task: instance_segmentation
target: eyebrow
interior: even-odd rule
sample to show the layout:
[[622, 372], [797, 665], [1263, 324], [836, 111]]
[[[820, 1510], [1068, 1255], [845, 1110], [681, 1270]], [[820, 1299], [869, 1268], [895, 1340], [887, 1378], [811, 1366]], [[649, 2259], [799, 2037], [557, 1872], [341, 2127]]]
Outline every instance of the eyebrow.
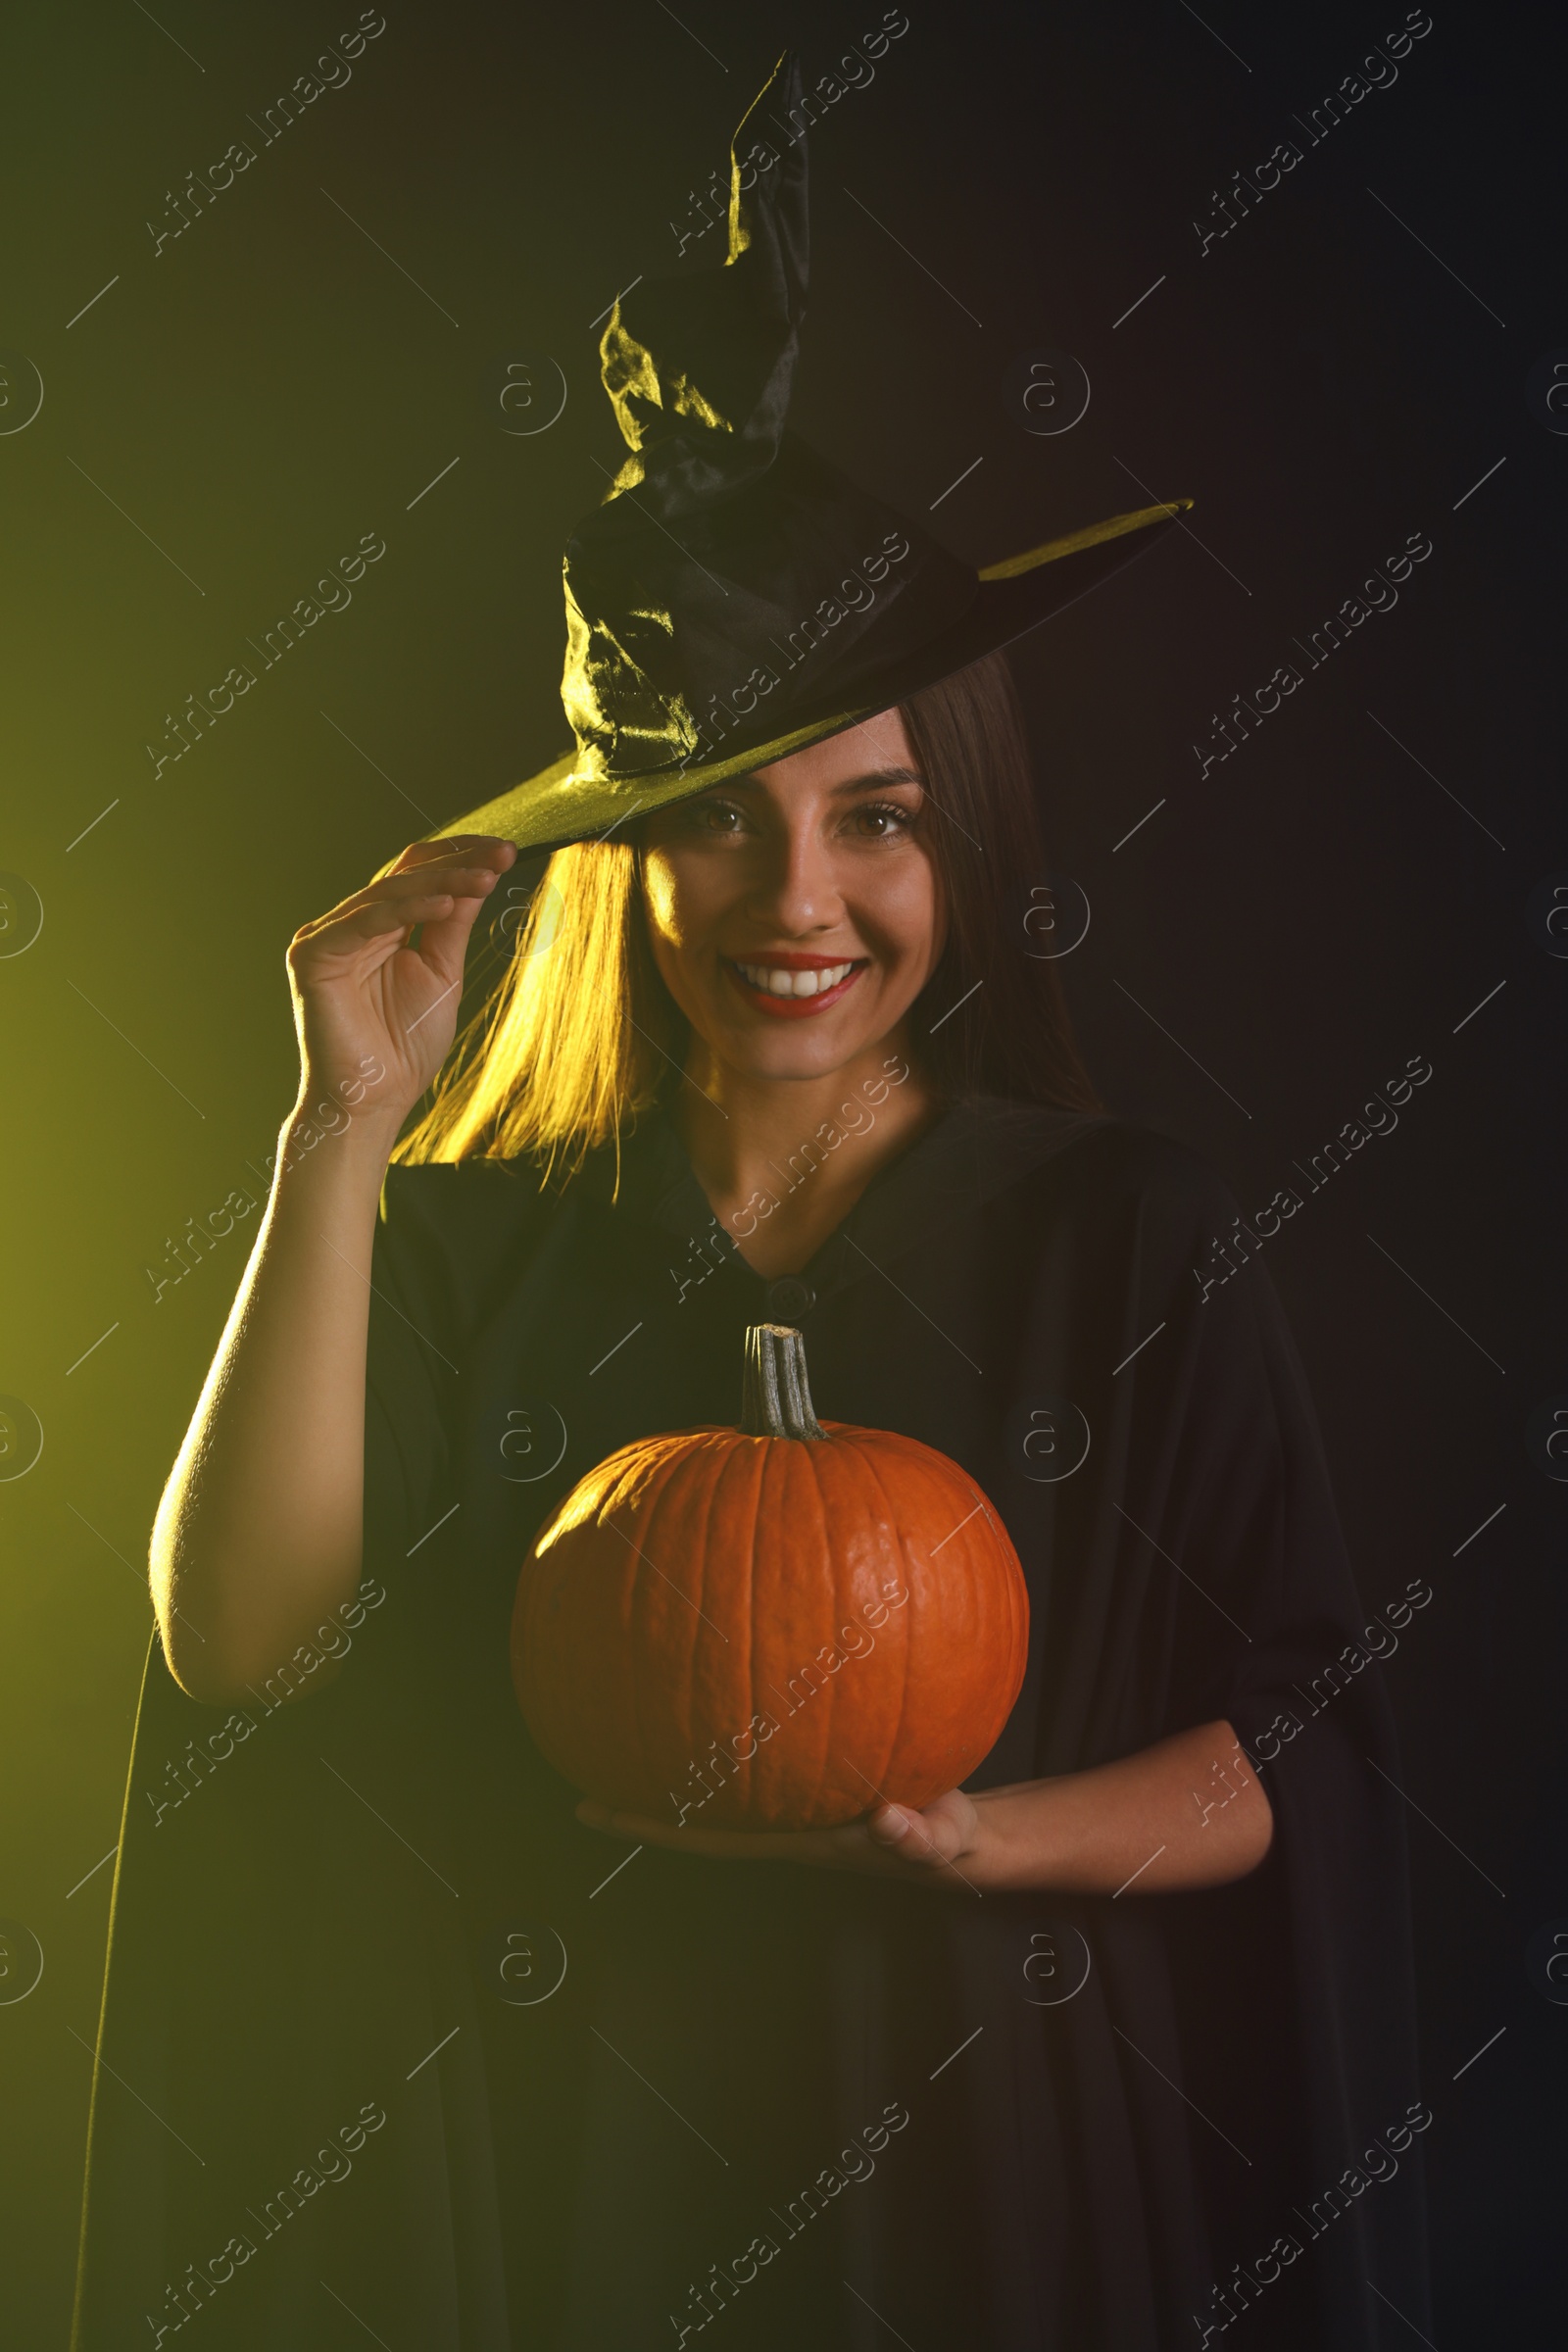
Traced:
[[[830, 789], [833, 797], [845, 797], [865, 789], [900, 784], [913, 784], [924, 789], [925, 780], [919, 772], [906, 765], [890, 764], [861, 772], [842, 781]], [[756, 771], [748, 771], [731, 780], [733, 784], [741, 784], [760, 787], [760, 780]], [[724, 786], [714, 786], [712, 790], [721, 791]]]
[[907, 783], [923, 787], [925, 779], [916, 771], [903, 764], [892, 764], [864, 772], [845, 780], [831, 789], [835, 797], [847, 796], [857, 791], [869, 787]]

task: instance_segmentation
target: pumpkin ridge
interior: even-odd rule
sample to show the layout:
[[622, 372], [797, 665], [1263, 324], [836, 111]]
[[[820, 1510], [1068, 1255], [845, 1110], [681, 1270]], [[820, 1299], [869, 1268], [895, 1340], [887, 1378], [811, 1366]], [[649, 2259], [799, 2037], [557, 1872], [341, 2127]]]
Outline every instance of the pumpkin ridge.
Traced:
[[[901, 1669], [896, 1697], [892, 1704], [885, 1751], [879, 1759], [875, 1793], [879, 1802], [901, 1801], [888, 1788], [906, 1739], [911, 1681], [916, 1673], [921, 1620], [913, 1604], [915, 1588], [909, 1569], [909, 1544], [906, 1515], [884, 1475], [880, 1440], [885, 1433], [867, 1430], [857, 1434], [857, 1450], [863, 1472], [875, 1488], [887, 1523], [889, 1561], [896, 1579], [906, 1586], [909, 1601], [902, 1620]], [[880, 1576], [877, 1585], [878, 1596], [887, 1601]]]
[[[709, 1574], [710, 1533], [715, 1515], [725, 1507], [725, 1487], [735, 1451], [729, 1431], [714, 1432], [715, 1442], [683, 1458], [676, 1513], [681, 1521], [682, 1560], [690, 1551], [697, 1578], [691, 1640], [685, 1654], [686, 1667], [682, 1704], [682, 1726], [688, 1748], [695, 1744], [694, 1719], [701, 1715], [697, 1696], [705, 1683], [721, 1682], [727, 1671], [723, 1663], [733, 1644], [721, 1618], [707, 1606], [710, 1598], [720, 1599]], [[709, 1631], [715, 1632], [720, 1646], [711, 1670], [705, 1664], [704, 1648]], [[685, 1523], [695, 1501], [701, 1508], [700, 1530], [694, 1538]]]
[[[646, 1483], [631, 1511], [631, 1528], [618, 1532], [629, 1541], [629, 1627], [634, 1648], [645, 1652], [654, 1647], [671, 1665], [668, 1641], [656, 1643], [658, 1611], [664, 1597], [654, 1588], [653, 1577], [659, 1577], [684, 1601], [680, 1588], [658, 1561], [655, 1546], [662, 1535], [662, 1509], [687, 1456], [672, 1446], [653, 1452]], [[655, 1703], [658, 1694], [646, 1678], [635, 1674], [630, 1678], [632, 1745], [645, 1796], [653, 1783], [655, 1771], [642, 1699]]]
[[[794, 1492], [793, 1452], [779, 1450], [790, 1446], [790, 1441], [759, 1441], [758, 1517], [753, 1539], [754, 1578], [754, 1606], [759, 1605], [756, 1591], [756, 1566], [763, 1510], [769, 1508], [772, 1525], [790, 1531], [790, 1543], [782, 1544], [770, 1540], [767, 1553], [773, 1588], [764, 1606], [770, 1606], [773, 1625], [778, 1629], [779, 1671], [785, 1675], [786, 1687], [781, 1692], [776, 1684], [769, 1684], [786, 1710], [780, 1726], [781, 1732], [799, 1711], [789, 1693], [792, 1661], [787, 1644], [793, 1640], [797, 1617], [798, 1589], [794, 1574], [794, 1523], [797, 1501]], [[798, 1740], [799, 1732], [785, 1737]]]
[[[832, 1543], [832, 1531], [814, 1448], [799, 1462], [801, 1477], [792, 1482], [808, 1490], [816, 1507], [816, 1538], [829, 1564], [828, 1586], [831, 1597], [829, 1604], [828, 1646], [836, 1650], [836, 1629], [833, 1622], [838, 1614], [838, 1563]], [[837, 1676], [831, 1673], [827, 1678], [829, 1689], [829, 1706], [826, 1712], [821, 1747], [822, 1769], [824, 1773], [831, 1769], [833, 1762], [833, 1737]]]
[[[635, 1630], [638, 1563], [635, 1547], [641, 1517], [635, 1475], [628, 1463], [597, 1515], [601, 1537], [614, 1535], [613, 1571], [607, 1597], [607, 1622], [625, 1638], [624, 1629]], [[594, 1746], [602, 1750], [607, 1741], [617, 1773], [625, 1769], [626, 1758], [637, 1753], [635, 1691], [631, 1696], [629, 1727], [621, 1728], [614, 1711], [617, 1694], [604, 1692], [595, 1682], [587, 1687], [596, 1693], [593, 1713]], [[591, 1656], [577, 1659], [577, 1674], [586, 1680], [591, 1671]], [[590, 1568], [598, 1564], [590, 1555]]]
[[748, 1806], [751, 1788], [750, 1760], [733, 1757], [733, 1740], [749, 1726], [755, 1683], [754, 1655], [757, 1615], [757, 1531], [760, 1521], [760, 1506], [767, 1448], [732, 1438], [724, 1450], [710, 1492], [710, 1508], [704, 1529], [704, 1557], [710, 1548], [706, 1539], [712, 1512], [725, 1486], [743, 1486], [744, 1522], [749, 1528], [749, 1553], [742, 1575], [726, 1580], [726, 1593], [733, 1591], [737, 1583], [747, 1594], [747, 1621], [744, 1638], [746, 1657], [744, 1676], [738, 1668], [725, 1676], [725, 1690], [733, 1690], [744, 1681], [744, 1702], [747, 1707], [747, 1724], [727, 1733], [720, 1727], [717, 1738], [730, 1740], [732, 1758], [737, 1768], [736, 1779], [744, 1773]]
[[[749, 1669], [754, 1699], [758, 1690], [757, 1649], [759, 1638], [764, 1639], [770, 1623], [786, 1613], [778, 1593], [762, 1594], [759, 1588], [759, 1540], [768, 1496], [769, 1473], [773, 1449], [772, 1441], [753, 1440], [748, 1460], [752, 1480], [751, 1494], [752, 1505], [749, 1565], [750, 1608]], [[776, 1686], [763, 1677], [769, 1690], [776, 1690]], [[755, 1763], [760, 1767], [761, 1750], [760, 1746]], [[760, 1768], [756, 1780], [760, 1788], [761, 1777]], [[759, 1793], [759, 1803], [768, 1802]], [[776, 1560], [769, 1563], [776, 1569]]]
[[[757, 1541], [774, 1441], [758, 1443], [756, 1496], [758, 1510], [753, 1530], [753, 1597], [754, 1639], [753, 1696], [759, 1688], [755, 1665], [756, 1634], [766, 1635], [771, 1624], [780, 1627], [778, 1671], [788, 1676], [788, 1658], [784, 1652], [792, 1594], [787, 1582], [788, 1562], [775, 1559], [773, 1565], [780, 1588], [772, 1596], [771, 1618], [759, 1597], [756, 1573]], [[770, 1753], [765, 1783], [761, 1765], [761, 1751], [760, 1746], [758, 1760], [759, 1803], [766, 1807], [767, 1827], [771, 1824], [775, 1801], [768, 1785], [782, 1777], [788, 1787], [792, 1770], [781, 1767]], [[768, 1676], [762, 1676], [760, 1685], [781, 1701], [782, 1714], [776, 1718], [777, 1731], [782, 1733], [797, 1711], [786, 1692]]]
[[[1016, 1582], [1009, 1576], [1006, 1580], [1006, 1598], [1005, 1619], [1007, 1635], [1006, 1649], [1013, 1666], [1008, 1679], [1015, 1686], [1009, 1691], [1008, 1706], [1009, 1716], [1021, 1688], [1023, 1668], [1019, 1662], [1020, 1601]], [[1009, 1552], [1014, 1560], [1018, 1558], [1017, 1552], [995, 1505], [982, 1494], [983, 1515], [996, 1544], [1004, 1558]], [[1022, 1562], [1017, 1561], [1021, 1573]]]
[[[706, 1578], [707, 1538], [713, 1510], [716, 1486], [722, 1478], [723, 1456], [682, 1455], [660, 1499], [668, 1502], [673, 1495], [672, 1514], [680, 1523], [675, 1537], [680, 1550], [669, 1567], [658, 1564], [686, 1609], [689, 1642], [680, 1642], [682, 1710], [689, 1726], [694, 1688], [698, 1677], [697, 1649], [703, 1639], [708, 1593]], [[701, 1511], [701, 1540], [689, 1543], [685, 1522], [695, 1500]], [[661, 1519], [661, 1547], [670, 1556], [662, 1542], [669, 1510]], [[672, 1614], [666, 1620], [666, 1632], [673, 1632], [675, 1621]], [[663, 1653], [669, 1658], [668, 1642]]]
[[[879, 1780], [886, 1783], [906, 1725], [911, 1656], [915, 1635], [912, 1623], [906, 1623], [903, 1648], [901, 1683], [888, 1751], [880, 1767]], [[901, 1578], [907, 1564], [907, 1548], [900, 1515], [881, 1474], [877, 1446], [861, 1445], [861, 1457], [883, 1499], [899, 1554], [899, 1571]], [[912, 1603], [913, 1590], [911, 1581], [910, 1598]]]
[[[748, 1708], [748, 1732], [751, 1727], [751, 1717], [758, 1711], [758, 1640], [760, 1618], [756, 1570], [756, 1531], [760, 1519], [760, 1503], [765, 1481], [767, 1449], [754, 1448], [752, 1538], [753, 1557], [751, 1575], [747, 1581], [748, 1602], [746, 1686]], [[753, 1754], [741, 1765], [746, 1777], [747, 1805], [749, 1811], [762, 1784], [761, 1742], [753, 1740]]]

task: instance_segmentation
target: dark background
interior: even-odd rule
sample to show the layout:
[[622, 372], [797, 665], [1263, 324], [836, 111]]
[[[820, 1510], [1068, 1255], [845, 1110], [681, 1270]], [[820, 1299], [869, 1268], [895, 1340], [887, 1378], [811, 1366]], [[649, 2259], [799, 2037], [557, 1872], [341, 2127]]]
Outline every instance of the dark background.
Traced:
[[[1559, 1105], [1568, 941], [1544, 926], [1542, 886], [1568, 875], [1553, 698], [1567, 418], [1526, 396], [1532, 368], [1568, 351], [1561, 269], [1561, 70], [1544, 12], [1452, 7], [1318, 145], [1297, 124], [1406, 13], [1206, 5], [965, 9], [910, 0], [907, 28], [812, 134], [813, 282], [796, 423], [844, 466], [981, 564], [1152, 497], [1192, 494], [1191, 528], [1018, 650], [1054, 865], [1088, 895], [1090, 931], [1062, 965], [1090, 1067], [1114, 1107], [1180, 1133], [1259, 1207], [1413, 1055], [1434, 1075], [1265, 1250], [1306, 1360], [1368, 1608], [1423, 1576], [1434, 1595], [1383, 1666], [1401, 1725], [1414, 1882], [1440, 2346], [1535, 2342], [1561, 2302], [1546, 2246], [1562, 2208], [1561, 2111], [1568, 2007], [1551, 2001], [1539, 1932], [1568, 1928], [1563, 1849], [1563, 1487], [1531, 1420], [1568, 1394]], [[880, 7], [403, 7], [352, 69], [269, 146], [254, 123], [355, 10], [98, 5], [11, 9], [0, 36], [0, 160], [10, 261], [0, 323], [6, 692], [0, 954], [8, 1138], [0, 1387], [39, 1418], [43, 1455], [1, 1487], [7, 1829], [0, 1908], [42, 1947], [42, 1982], [0, 2011], [10, 2125], [0, 2148], [14, 2257], [0, 2311], [8, 2346], [64, 2342], [114, 1843], [149, 1613], [143, 1565], [149, 1521], [243, 1266], [236, 1236], [154, 1300], [168, 1239], [254, 1180], [295, 1083], [282, 953], [290, 934], [393, 854], [562, 751], [560, 547], [618, 452], [589, 324], [634, 277], [675, 266], [675, 232], [782, 47], [799, 46], [810, 80], [882, 21]], [[194, 750], [157, 774], [145, 747], [368, 531], [387, 554]], [[1046, 349], [1075, 356], [1093, 395], [1070, 431], [1035, 435], [1004, 395], [1013, 363]], [[1434, 552], [1318, 669], [1294, 648], [1415, 532]], [[500, 362], [553, 358], [568, 394], [559, 421], [530, 437], [501, 430]], [[1214, 715], [1293, 661], [1304, 683], [1231, 759], [1199, 774]], [[1303, 160], [1203, 253], [1216, 191], [1291, 137]], [[155, 254], [174, 193], [241, 137], [257, 161]], [[0, 1992], [23, 1983], [28, 1942], [11, 1930]], [[722, 227], [689, 245], [683, 268], [718, 262]]]

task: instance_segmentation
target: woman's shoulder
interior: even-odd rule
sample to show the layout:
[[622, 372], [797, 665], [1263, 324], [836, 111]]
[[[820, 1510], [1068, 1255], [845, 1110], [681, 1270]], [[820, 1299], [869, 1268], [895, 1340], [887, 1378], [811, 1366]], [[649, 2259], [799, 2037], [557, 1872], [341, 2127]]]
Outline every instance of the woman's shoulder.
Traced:
[[1280, 1195], [1249, 1218], [1242, 1214], [1231, 1181], [1202, 1152], [1167, 1130], [1140, 1119], [1102, 1113], [1077, 1116], [1055, 1149], [1050, 1149], [1052, 1115], [1013, 1106], [1000, 1126], [1025, 1144], [1031, 1129], [1038, 1135], [1034, 1162], [988, 1204], [987, 1217], [1022, 1284], [1037, 1276], [1054, 1284], [1064, 1254], [1080, 1265], [1093, 1285], [1114, 1284], [1113, 1269], [1123, 1268], [1154, 1320], [1181, 1298], [1194, 1308], [1220, 1295], [1234, 1300], [1245, 1292], [1256, 1310], [1258, 1283], [1227, 1285], [1300, 1203], [1295, 1196]]
[[382, 1220], [432, 1221], [477, 1216], [506, 1219], [524, 1215], [537, 1204], [548, 1204], [553, 1196], [537, 1161], [474, 1154], [457, 1160], [392, 1161], [386, 1169], [381, 1196]]
[[1112, 1113], [1065, 1113], [1035, 1105], [993, 1100], [976, 1106], [985, 1138], [982, 1150], [995, 1168], [983, 1190], [991, 1201], [987, 1214], [1007, 1216], [1014, 1246], [1025, 1254], [1070, 1238], [1070, 1247], [1094, 1254], [1134, 1252], [1147, 1269], [1181, 1269], [1206, 1258], [1215, 1240], [1228, 1235], [1239, 1214], [1235, 1193], [1222, 1170], [1186, 1141], [1152, 1123]]
[[986, 1098], [974, 1106], [976, 1119], [991, 1151], [1015, 1157], [1021, 1181], [1107, 1206], [1117, 1203], [1181, 1216], [1233, 1213], [1235, 1202], [1225, 1176], [1204, 1155], [1178, 1137], [1152, 1124], [1110, 1112], [1069, 1112], [1001, 1098]]
[[537, 1161], [475, 1155], [453, 1161], [392, 1162], [385, 1171], [379, 1201], [376, 1242], [379, 1254], [391, 1260], [401, 1280], [445, 1284], [493, 1279], [496, 1267], [537, 1238], [559, 1206], [561, 1188], [544, 1181]]
[[1110, 1114], [1093, 1138], [1097, 1181], [1122, 1197], [1176, 1210], [1209, 1209], [1232, 1199], [1228, 1181], [1219, 1167], [1188, 1142], [1164, 1129], [1142, 1121]]

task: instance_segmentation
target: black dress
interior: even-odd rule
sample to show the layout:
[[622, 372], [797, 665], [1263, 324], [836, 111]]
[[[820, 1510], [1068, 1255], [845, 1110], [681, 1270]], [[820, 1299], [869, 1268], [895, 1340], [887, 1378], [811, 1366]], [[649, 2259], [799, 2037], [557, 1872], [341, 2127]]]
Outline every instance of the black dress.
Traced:
[[[90, 2152], [74, 2352], [173, 2341], [234, 2352], [333, 2352], [372, 2337], [399, 2352], [628, 2352], [661, 2344], [1142, 2352], [1220, 2340], [1354, 2352], [1427, 2327], [1419, 2173], [1425, 2109], [1414, 2050], [1398, 1761], [1300, 1369], [1263, 1261], [1212, 1279], [1236, 1206], [1204, 1163], [1164, 1136], [1118, 1121], [989, 1101], [952, 1110], [882, 1173], [801, 1276], [767, 1285], [725, 1243], [667, 1117], [652, 1113], [622, 1147], [551, 1191], [518, 1161], [391, 1169], [376, 1239], [368, 1396], [368, 1541], [362, 1592], [243, 1710], [197, 1706], [150, 1651], [119, 1858]], [[737, 1419], [744, 1328], [764, 1318], [802, 1325], [820, 1415], [906, 1432], [956, 1458], [1003, 1513], [1031, 1590], [1030, 1665], [1005, 1730], [969, 1788], [1080, 1770], [1223, 1717], [1260, 1767], [1277, 1825], [1265, 1864], [1236, 1886], [1183, 1895], [965, 1894], [788, 1865], [717, 1862], [594, 1834], [529, 1739], [509, 1686], [508, 1630], [518, 1560], [543, 1517], [594, 1461], [638, 1434]], [[297, 1704], [280, 1697], [331, 1650], [341, 1673]]]

